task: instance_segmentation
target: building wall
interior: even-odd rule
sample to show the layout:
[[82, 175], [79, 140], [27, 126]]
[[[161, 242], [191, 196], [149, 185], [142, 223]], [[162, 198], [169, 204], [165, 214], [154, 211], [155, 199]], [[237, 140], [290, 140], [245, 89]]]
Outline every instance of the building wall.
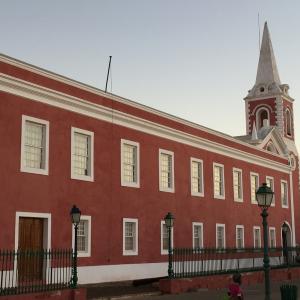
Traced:
[[[0, 133], [2, 145], [0, 149], [0, 181], [2, 185], [0, 197], [0, 226], [5, 229], [0, 236], [0, 249], [15, 248], [16, 212], [51, 213], [51, 248], [71, 248], [72, 230], [69, 214], [71, 206], [75, 203], [81, 210], [83, 215], [91, 216], [91, 256], [79, 258], [79, 266], [126, 265], [129, 273], [131, 265], [138, 264], [161, 263], [167, 260], [166, 255], [161, 255], [161, 221], [169, 211], [175, 215], [174, 240], [174, 247], [192, 247], [192, 222], [202, 222], [204, 227], [204, 247], [216, 247], [216, 223], [226, 224], [226, 247], [235, 247], [235, 225], [245, 225], [245, 247], [253, 247], [253, 226], [261, 226], [260, 208], [250, 202], [250, 172], [259, 173], [259, 183], [264, 182], [267, 175], [275, 178], [275, 206], [269, 209], [269, 225], [276, 228], [277, 246], [281, 245], [281, 226], [285, 221], [292, 225], [290, 177], [287, 159], [266, 152], [236, 141], [225, 135], [202, 129], [193, 124], [136, 107], [133, 105], [107, 99], [86, 91], [50, 79], [46, 79], [24, 70], [15, 70], [10, 66], [0, 64], [0, 71], [12, 75], [65, 92], [77, 97], [112, 108], [129, 116], [128, 123], [124, 122], [120, 125], [113, 116], [109, 121], [70, 111], [68, 106], [64, 109], [55, 107], [50, 100], [44, 103], [14, 95], [14, 91], [0, 91]], [[49, 175], [42, 175], [20, 172], [22, 114], [49, 121]], [[94, 132], [94, 182], [71, 179], [71, 126]], [[140, 143], [140, 188], [121, 187], [120, 146], [121, 138]], [[159, 192], [159, 149], [174, 151], [175, 193]], [[123, 218], [138, 218], [138, 255], [124, 256], [122, 252], [123, 234]], [[204, 197], [191, 196], [190, 179], [190, 157], [202, 159], [204, 166]], [[224, 164], [225, 174], [225, 200], [215, 199], [213, 195], [213, 162]], [[144, 132], [130, 125], [131, 119], [136, 117], [153, 122], [162, 127], [162, 133], [166, 126], [173, 130], [169, 136]], [[243, 169], [243, 203], [233, 202], [233, 168]], [[200, 143], [189, 144], [175, 135], [175, 130], [222, 146], [225, 151], [217, 151], [213, 148], [202, 147]], [[289, 208], [282, 208], [280, 202], [280, 180], [287, 180], [289, 188]], [[299, 196], [296, 187], [293, 193], [297, 220], [299, 209]], [[298, 167], [292, 176], [294, 187], [298, 186]], [[113, 279], [133, 279], [125, 275]], [[300, 231], [298, 222], [296, 228], [297, 238]], [[231, 150], [236, 152], [235, 156], [230, 156]], [[265, 166], [258, 160], [265, 159]], [[252, 158], [247, 161], [245, 153]], [[159, 264], [160, 268], [165, 268], [165, 264]]]

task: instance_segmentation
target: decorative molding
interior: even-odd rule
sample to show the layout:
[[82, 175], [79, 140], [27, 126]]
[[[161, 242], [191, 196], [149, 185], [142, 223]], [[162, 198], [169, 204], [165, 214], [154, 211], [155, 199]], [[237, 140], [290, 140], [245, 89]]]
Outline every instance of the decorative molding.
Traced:
[[[0, 73], [0, 90], [12, 94], [35, 101], [63, 109], [100, 120], [112, 123], [153, 135], [168, 139], [198, 148], [233, 158], [287, 173], [289, 172], [289, 168], [288, 164], [284, 164], [264, 157], [221, 144], [181, 131], [131, 115], [118, 111], [68, 95], [42, 87], [23, 81], [14, 78]], [[268, 151], [261, 150], [256, 147], [240, 141], [228, 136], [214, 133], [216, 135], [234, 143], [257, 151], [261, 151], [262, 154]], [[194, 127], [203, 130], [200, 126]]]

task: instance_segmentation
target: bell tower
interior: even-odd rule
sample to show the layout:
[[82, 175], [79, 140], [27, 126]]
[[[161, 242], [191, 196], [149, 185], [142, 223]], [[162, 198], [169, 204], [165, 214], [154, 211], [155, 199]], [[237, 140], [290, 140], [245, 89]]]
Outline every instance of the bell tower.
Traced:
[[251, 135], [254, 129], [258, 131], [262, 128], [266, 127], [276, 127], [285, 141], [289, 144], [294, 142], [294, 128], [293, 105], [293, 100], [288, 94], [289, 86], [281, 83], [280, 79], [274, 54], [267, 22], [265, 21], [257, 71], [256, 80], [253, 88], [249, 90], [248, 95], [244, 98], [246, 111], [246, 125], [247, 135]]

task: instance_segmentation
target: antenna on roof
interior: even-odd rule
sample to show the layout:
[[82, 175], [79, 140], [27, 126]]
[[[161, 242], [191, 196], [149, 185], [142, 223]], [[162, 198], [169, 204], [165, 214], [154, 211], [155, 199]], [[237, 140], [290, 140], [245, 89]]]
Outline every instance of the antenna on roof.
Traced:
[[106, 83], [105, 88], [105, 92], [107, 92], [107, 88], [110, 71], [111, 61], [112, 56], [109, 56], [109, 63], [107, 75]]
[[259, 11], [258, 13], [258, 28], [259, 38], [258, 42], [259, 48], [259, 53], [260, 51], [260, 43], [261, 39], [260, 34], [261, 36], [260, 31], [260, 20]]

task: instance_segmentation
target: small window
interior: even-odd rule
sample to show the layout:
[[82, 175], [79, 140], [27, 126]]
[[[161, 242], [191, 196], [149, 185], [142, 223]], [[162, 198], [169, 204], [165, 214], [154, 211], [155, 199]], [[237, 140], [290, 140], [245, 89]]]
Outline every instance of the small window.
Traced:
[[254, 226], [253, 229], [254, 246], [254, 248], [261, 248], [261, 230], [259, 226]]
[[169, 192], [174, 192], [174, 154], [173, 152], [160, 149], [159, 152], [159, 183], [160, 191]]
[[243, 195], [242, 178], [242, 170], [234, 168], [233, 169], [233, 183], [234, 197], [234, 201], [241, 202], [243, 202]]
[[292, 136], [292, 121], [291, 114], [289, 109], [287, 109], [286, 112], [286, 133], [288, 136]]
[[269, 247], [271, 248], [275, 248], [276, 246], [276, 232], [274, 227], [269, 227]]
[[21, 158], [21, 172], [36, 173], [34, 174], [48, 175], [48, 168], [49, 146], [49, 122], [44, 120], [39, 119], [23, 115], [22, 118]]
[[253, 204], [257, 204], [256, 197], [256, 192], [259, 187], [259, 175], [255, 173], [252, 173], [251, 171], [250, 175], [250, 179], [251, 195], [251, 203]]
[[[161, 222], [161, 254], [163, 255], [168, 254], [168, 250], [169, 240], [168, 230], [164, 220], [162, 221]], [[173, 226], [171, 229], [171, 248], [173, 248]]]
[[226, 247], [225, 240], [225, 224], [216, 224], [216, 248], [219, 249], [224, 249]]
[[[78, 256], [81, 257], [87, 257], [91, 256], [91, 216], [81, 216], [81, 219], [79, 225], [78, 223], [77, 240], [77, 244]], [[74, 243], [74, 227], [71, 228], [73, 228], [72, 233], [72, 246]]]
[[139, 183], [139, 143], [121, 139], [121, 185], [124, 186], [134, 187], [138, 188], [140, 186]]
[[203, 248], [203, 223], [201, 223], [193, 222], [193, 248]]
[[274, 208], [275, 204], [275, 198], [274, 183], [274, 178], [269, 176], [266, 176], [266, 183], [268, 187], [270, 187], [273, 192], [274, 192], [271, 206], [273, 206]]
[[138, 221], [139, 220], [135, 219], [124, 218], [123, 221], [123, 255], [138, 255]]
[[281, 180], [281, 203], [283, 208], [288, 208], [288, 190], [287, 181]]
[[237, 249], [241, 249], [244, 248], [244, 226], [242, 225], [237, 225], [236, 228], [236, 247]]
[[194, 196], [204, 196], [203, 183], [203, 161], [195, 158], [191, 158], [191, 195]]
[[71, 134], [71, 178], [76, 179], [88, 181], [93, 181], [94, 179], [93, 169], [94, 151], [94, 133], [92, 132], [72, 127]]
[[215, 163], [213, 165], [214, 187], [214, 198], [221, 199], [225, 199], [225, 193], [224, 174], [224, 165]]

